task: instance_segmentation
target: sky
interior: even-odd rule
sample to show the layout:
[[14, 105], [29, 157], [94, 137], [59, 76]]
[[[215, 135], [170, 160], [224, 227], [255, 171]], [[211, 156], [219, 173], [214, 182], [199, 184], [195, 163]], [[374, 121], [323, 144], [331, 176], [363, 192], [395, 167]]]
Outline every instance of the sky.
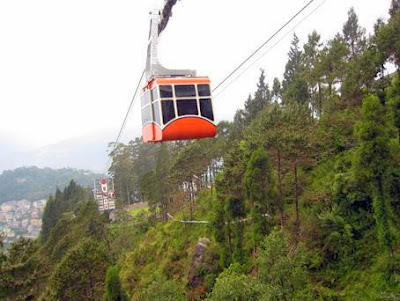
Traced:
[[[137, 84], [145, 63], [149, 25], [149, 10], [162, 7], [164, 0], [68, 0], [18, 0], [12, 1], [2, 0], [0, 6], [0, 139], [10, 140], [27, 148], [35, 148], [106, 129], [115, 131], [116, 138]], [[221, 0], [180, 0], [174, 8], [173, 15], [159, 42], [159, 60], [165, 67], [173, 69], [196, 69], [198, 74], [210, 76], [214, 87], [304, 5], [309, 1], [301, 0], [249, 0], [243, 1]], [[359, 23], [371, 33], [377, 18], [387, 19], [391, 0], [315, 0], [311, 6], [260, 52], [248, 65], [231, 79], [235, 81], [214, 93], [214, 108], [217, 121], [232, 119], [237, 109], [242, 108], [249, 94], [254, 93], [261, 68], [265, 69], [267, 80], [271, 85], [274, 77], [282, 77], [291, 40], [295, 31], [303, 44], [307, 39], [307, 35], [314, 30], [321, 34], [323, 42], [329, 39], [341, 30], [349, 9], [353, 6], [359, 17]], [[141, 125], [139, 101], [135, 100], [122, 141], [128, 141], [140, 133]]]

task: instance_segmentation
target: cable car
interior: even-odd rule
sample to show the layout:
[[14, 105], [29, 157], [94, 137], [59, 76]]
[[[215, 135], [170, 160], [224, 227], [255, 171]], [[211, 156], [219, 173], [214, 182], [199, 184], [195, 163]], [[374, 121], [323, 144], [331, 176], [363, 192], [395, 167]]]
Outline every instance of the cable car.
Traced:
[[156, 142], [176, 140], [196, 139], [216, 136], [216, 126], [214, 122], [214, 118], [209, 78], [205, 77], [198, 77], [194, 78], [186, 77], [173, 77], [171, 78], [156, 78], [150, 81], [146, 87], [142, 90], [142, 106], [143, 140], [146, 142]]
[[150, 36], [147, 56], [146, 73], [146, 83], [141, 92], [142, 134], [144, 142], [159, 142], [175, 140], [180, 140], [197, 139], [211, 137], [215, 137], [217, 130], [214, 118], [210, 81], [209, 77], [197, 77], [195, 70], [173, 70], [165, 68], [159, 64], [157, 57], [157, 45], [159, 35], [166, 25], [166, 21], [162, 20], [163, 16], [170, 16], [170, 12], [161, 12], [156, 10], [151, 13]]

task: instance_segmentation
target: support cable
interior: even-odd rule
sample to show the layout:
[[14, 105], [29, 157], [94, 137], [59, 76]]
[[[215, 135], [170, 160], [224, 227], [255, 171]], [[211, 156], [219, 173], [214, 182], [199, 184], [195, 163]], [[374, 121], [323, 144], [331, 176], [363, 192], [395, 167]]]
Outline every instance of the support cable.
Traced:
[[213, 93], [215, 91], [221, 86], [230, 78], [244, 65], [256, 54], [266, 45], [278, 34], [287, 26], [300, 14], [309, 6], [316, 0], [311, 0], [304, 6], [294, 15], [283, 25], [276, 31], [260, 46], [249, 56], [241, 63], [226, 77], [213, 89]]
[[287, 32], [269, 48], [264, 52], [255, 60], [240, 73], [229, 83], [222, 88], [214, 97], [214, 99], [218, 98], [219, 94], [220, 95], [237, 80], [246, 72], [252, 67], [261, 59], [273, 49], [285, 38], [291, 33], [307, 19], [321, 7], [328, 0], [323, 0], [320, 4], [302, 19]]
[[[127, 123], [128, 118], [132, 108], [135, 102], [136, 98], [138, 92], [142, 81], [145, 74], [145, 70], [143, 70], [140, 78], [137, 84], [134, 94], [130, 103], [126, 114], [123, 122], [119, 131], [117, 138], [114, 143], [115, 143], [113, 148], [111, 152], [113, 152], [116, 148], [118, 145], [120, 141], [120, 139]], [[106, 174], [108, 173], [108, 169], [111, 161], [111, 157], [109, 157], [106, 167], [106, 170], [104, 174]]]

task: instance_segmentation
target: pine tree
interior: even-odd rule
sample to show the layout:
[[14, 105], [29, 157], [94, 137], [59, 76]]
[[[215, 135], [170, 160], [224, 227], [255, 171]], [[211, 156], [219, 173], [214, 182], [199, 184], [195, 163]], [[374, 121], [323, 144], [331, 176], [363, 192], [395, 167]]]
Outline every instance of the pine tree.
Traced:
[[311, 104], [313, 108], [314, 113], [317, 113], [318, 116], [321, 116], [322, 112], [323, 96], [321, 78], [322, 80], [322, 74], [320, 69], [315, 67], [319, 64], [318, 63], [320, 58], [320, 51], [321, 44], [320, 40], [321, 36], [314, 30], [308, 37], [307, 43], [303, 45], [304, 51], [304, 55], [303, 53], [305, 67], [303, 73], [303, 78], [307, 81], [308, 85], [308, 92], [310, 96], [311, 100]]
[[271, 93], [268, 84], [265, 83], [265, 72], [262, 68], [257, 87], [255, 94], [253, 99], [250, 95], [248, 99], [245, 103], [245, 113], [247, 125], [252, 120], [265, 108], [271, 103]]
[[281, 101], [282, 97], [282, 91], [281, 84], [278, 78], [274, 78], [272, 92], [272, 99], [275, 103], [279, 103]]
[[357, 178], [364, 183], [371, 195], [374, 214], [374, 218], [376, 223], [378, 239], [382, 247], [388, 249], [393, 255], [393, 244], [394, 240], [391, 228], [392, 211], [389, 198], [389, 187], [392, 163], [391, 138], [392, 128], [388, 122], [386, 109], [381, 103], [377, 96], [372, 95], [365, 98], [362, 109], [362, 120], [356, 124], [356, 134], [360, 143], [354, 155], [354, 168]]
[[395, 15], [396, 13], [400, 11], [400, 0], [392, 0], [391, 7], [389, 12], [391, 16]]
[[244, 184], [247, 194], [247, 196], [250, 201], [251, 212], [253, 224], [253, 245], [254, 253], [257, 253], [257, 247], [262, 239], [263, 235], [265, 235], [267, 230], [266, 215], [271, 216], [275, 210], [276, 205], [275, 192], [274, 190], [275, 184], [272, 174], [272, 170], [270, 162], [269, 156], [266, 150], [262, 148], [259, 148], [253, 152], [247, 165], [246, 172], [244, 176]]
[[295, 81], [296, 77], [300, 70], [302, 66], [302, 53], [299, 46], [299, 40], [296, 34], [294, 34], [293, 39], [291, 43], [291, 47], [288, 54], [288, 61], [285, 67], [284, 78], [284, 80], [282, 84], [284, 89], [286, 89], [289, 85]]
[[348, 12], [348, 19], [345, 23], [342, 30], [344, 39], [350, 51], [350, 58], [360, 54], [365, 49], [366, 43], [365, 33], [365, 29], [361, 28], [358, 23], [358, 17], [355, 12], [353, 7]]
[[282, 83], [283, 89], [283, 104], [287, 104], [293, 102], [301, 103], [304, 104], [309, 102], [309, 96], [307, 82], [303, 79], [302, 75], [304, 68], [303, 54], [299, 46], [299, 41], [298, 36], [294, 35], [288, 55], [289, 59], [285, 67], [284, 79]]

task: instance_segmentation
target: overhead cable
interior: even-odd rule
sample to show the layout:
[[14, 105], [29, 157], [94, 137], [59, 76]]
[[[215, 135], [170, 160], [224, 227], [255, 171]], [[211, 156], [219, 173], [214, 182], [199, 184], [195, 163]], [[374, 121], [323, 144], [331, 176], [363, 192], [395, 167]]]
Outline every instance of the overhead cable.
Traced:
[[[130, 113], [133, 106], [135, 102], [136, 98], [138, 92], [145, 73], [145, 70], [143, 70], [140, 78], [138, 82], [133, 96], [130, 103], [123, 122], [119, 131], [117, 138], [114, 143], [114, 146], [111, 152], [115, 150], [118, 145], [120, 141], [120, 139], [124, 130]], [[108, 169], [111, 159], [111, 157], [110, 156], [108, 162], [106, 166], [106, 171], [108, 171]]]
[[287, 26], [299, 15], [309, 6], [316, 0], [311, 0], [304, 6], [283, 25], [276, 31], [261, 45], [249, 56], [242, 62], [227, 76], [213, 89], [213, 92], [217, 90], [219, 88], [230, 78], [244, 65], [255, 55], [266, 45], [278, 34]]

